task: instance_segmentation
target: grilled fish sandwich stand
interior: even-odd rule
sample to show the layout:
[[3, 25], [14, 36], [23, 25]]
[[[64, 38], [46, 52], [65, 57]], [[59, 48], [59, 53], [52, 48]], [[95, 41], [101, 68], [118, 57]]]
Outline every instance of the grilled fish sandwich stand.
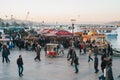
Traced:
[[48, 43], [47, 45], [46, 43], [47, 49], [47, 56], [54, 57], [58, 56], [57, 55], [57, 48], [58, 44]]

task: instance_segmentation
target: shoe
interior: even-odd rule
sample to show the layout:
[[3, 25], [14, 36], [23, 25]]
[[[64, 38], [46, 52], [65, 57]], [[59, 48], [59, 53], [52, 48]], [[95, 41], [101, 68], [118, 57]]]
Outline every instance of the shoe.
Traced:
[[36, 62], [36, 58], [34, 58], [35, 63]]
[[22, 77], [22, 75], [19, 75], [19, 77]]
[[6, 63], [10, 63], [10, 59], [9, 61]]
[[19, 74], [20, 77], [24, 76], [22, 75], [24, 74]]
[[73, 64], [70, 65], [73, 66]]
[[20, 75], [23, 76], [23, 74]]
[[78, 72], [79, 71], [75, 72], [77, 75]]
[[120, 74], [118, 77], [120, 78]]
[[98, 70], [93, 73], [98, 73], [100, 71]]
[[96, 73], [98, 72], [93, 72]]
[[97, 70], [97, 74], [99, 71], [100, 70]]
[[99, 80], [101, 80], [101, 77], [99, 77]]

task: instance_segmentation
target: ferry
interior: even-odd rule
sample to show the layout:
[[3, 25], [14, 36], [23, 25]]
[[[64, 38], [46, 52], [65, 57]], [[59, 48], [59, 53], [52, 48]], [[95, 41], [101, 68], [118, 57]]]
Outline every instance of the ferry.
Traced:
[[109, 25], [80, 25], [75, 27], [75, 31], [78, 32], [79, 31], [84, 33], [88, 33], [92, 30], [96, 31], [98, 34], [105, 34], [107, 36], [118, 36], [117, 30], [117, 26]]

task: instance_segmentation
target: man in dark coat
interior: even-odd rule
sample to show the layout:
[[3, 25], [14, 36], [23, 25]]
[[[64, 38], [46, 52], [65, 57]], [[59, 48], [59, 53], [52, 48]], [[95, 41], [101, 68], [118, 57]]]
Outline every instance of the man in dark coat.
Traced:
[[47, 46], [46, 44], [44, 48], [45, 56], [47, 55]]
[[105, 80], [114, 80], [113, 76], [112, 67], [112, 61], [108, 62], [108, 63], [106, 67], [106, 76]]
[[74, 63], [75, 69], [75, 73], [78, 73], [79, 72], [78, 67], [79, 63], [78, 62], [78, 58], [77, 55], [74, 59]]
[[8, 59], [8, 55], [10, 55], [10, 53], [9, 49], [7, 49], [6, 45], [3, 45], [2, 57], [2, 61], [4, 64], [4, 58], [6, 61], [6, 63], [10, 62], [9, 57]]
[[108, 62], [108, 59], [106, 54], [104, 53], [101, 58], [101, 62], [102, 60], [101, 65], [101, 69], [103, 74], [99, 77], [99, 80], [102, 80], [100, 79], [105, 80], [105, 76], [103, 75], [104, 73], [104, 69], [105, 69]]
[[34, 59], [36, 61], [37, 58], [40, 62], [42, 60], [40, 58], [41, 46], [38, 44], [35, 50], [37, 55]]
[[103, 54], [101, 58], [102, 62], [101, 63], [101, 69], [103, 73], [104, 71], [104, 70], [108, 62], [108, 59], [106, 54]]
[[68, 62], [71, 58], [71, 65], [73, 65], [74, 60], [76, 56], [75, 48], [74, 47], [70, 48], [70, 49], [67, 56], [68, 60], [67, 58]]
[[99, 72], [98, 67], [98, 63], [99, 65], [98, 60], [98, 59], [97, 55], [95, 55], [94, 60], [94, 65], [95, 73]]
[[21, 55], [19, 55], [19, 58], [17, 60], [18, 70], [20, 78], [22, 75], [23, 77], [23, 60]]

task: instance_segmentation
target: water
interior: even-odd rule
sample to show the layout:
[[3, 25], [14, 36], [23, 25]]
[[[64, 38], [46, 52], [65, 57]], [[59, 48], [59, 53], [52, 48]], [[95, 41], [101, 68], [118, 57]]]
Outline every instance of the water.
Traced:
[[113, 48], [119, 49], [120, 51], [120, 28], [117, 29], [118, 36], [110, 36], [108, 37], [107, 35], [107, 38], [110, 42]]

